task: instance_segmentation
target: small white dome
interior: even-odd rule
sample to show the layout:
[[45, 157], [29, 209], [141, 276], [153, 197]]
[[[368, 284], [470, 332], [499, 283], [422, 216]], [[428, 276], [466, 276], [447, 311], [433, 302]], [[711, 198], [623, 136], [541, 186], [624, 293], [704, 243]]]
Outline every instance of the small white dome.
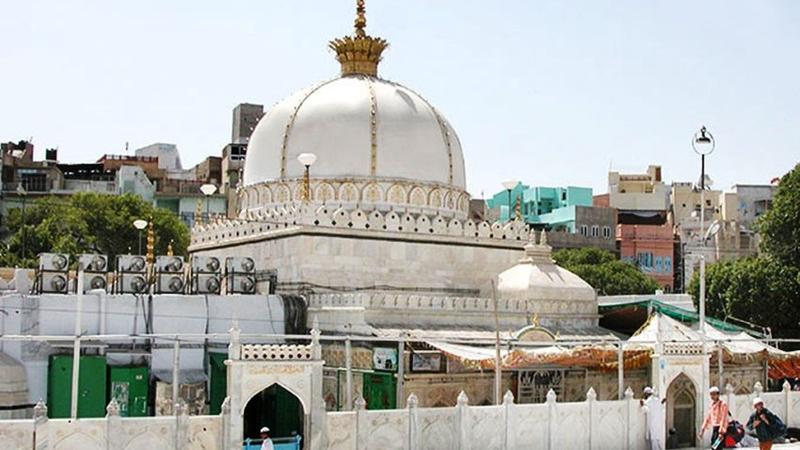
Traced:
[[[518, 264], [503, 272], [498, 277], [498, 294], [500, 298], [519, 300], [524, 300], [540, 305], [557, 303], [558, 307], [556, 311], [547, 311], [547, 308], [533, 307], [538, 312], [565, 314], [569, 313], [595, 314], [597, 310], [596, 292], [588, 283], [575, 274], [555, 264], [551, 258], [551, 248], [546, 242], [546, 238], [543, 231], [543, 243], [538, 244], [530, 243], [525, 246], [525, 257], [520, 260]], [[576, 305], [563, 311], [562, 308], [570, 304]]]
[[325, 82], [297, 93], [277, 104], [259, 122], [250, 140], [244, 171], [244, 185], [303, 176], [304, 167], [295, 159], [302, 153], [314, 153], [319, 157], [310, 171], [313, 178], [366, 177], [401, 179], [440, 183], [465, 189], [464, 165], [461, 147], [455, 132], [444, 117], [423, 98], [402, 85], [367, 75], [348, 75]]

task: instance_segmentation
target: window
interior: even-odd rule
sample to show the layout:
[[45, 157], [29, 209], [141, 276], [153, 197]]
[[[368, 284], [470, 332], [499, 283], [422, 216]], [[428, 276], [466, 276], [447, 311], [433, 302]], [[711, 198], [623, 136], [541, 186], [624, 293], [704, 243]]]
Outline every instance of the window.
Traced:
[[662, 272], [663, 268], [663, 263], [662, 265], [663, 260], [661, 256], [656, 256], [655, 259], [655, 271], [658, 272]]
[[587, 236], [588, 234], [588, 226], [586, 225], [581, 225], [580, 228], [580, 234], [584, 236]]
[[610, 227], [606, 226], [604, 226], [603, 229], [603, 236], [605, 239], [609, 239], [611, 236], [611, 231]]
[[642, 268], [653, 268], [653, 254], [650, 252], [642, 252], [637, 254], [637, 259], [638, 265]]
[[562, 191], [562, 200], [565, 201], [567, 200], [567, 194], [565, 190], [563, 193]]
[[591, 236], [594, 237], [598, 237], [599, 235], [599, 226], [597, 225], [593, 225], [591, 228]]
[[664, 259], [664, 271], [668, 273], [672, 273], [672, 260], [670, 256], [665, 256]]

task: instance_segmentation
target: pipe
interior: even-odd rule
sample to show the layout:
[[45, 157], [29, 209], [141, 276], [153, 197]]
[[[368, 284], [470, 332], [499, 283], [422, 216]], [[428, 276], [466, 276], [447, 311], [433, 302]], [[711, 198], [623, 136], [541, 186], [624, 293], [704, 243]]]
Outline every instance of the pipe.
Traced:
[[352, 359], [352, 346], [350, 337], [348, 336], [345, 342], [345, 354], [346, 374], [345, 411], [351, 411], [353, 406], [353, 382]]
[[177, 415], [177, 406], [179, 394], [179, 389], [180, 359], [180, 341], [177, 339], [175, 339], [173, 349], [173, 360], [172, 383], [172, 406], [173, 414]]
[[84, 275], [83, 268], [79, 266], [77, 272], [77, 292], [76, 311], [74, 337], [71, 389], [70, 416], [73, 420], [77, 418], [78, 408], [78, 395], [79, 383], [80, 361], [80, 337], [82, 333], [81, 317], [82, 309], [84, 281]]

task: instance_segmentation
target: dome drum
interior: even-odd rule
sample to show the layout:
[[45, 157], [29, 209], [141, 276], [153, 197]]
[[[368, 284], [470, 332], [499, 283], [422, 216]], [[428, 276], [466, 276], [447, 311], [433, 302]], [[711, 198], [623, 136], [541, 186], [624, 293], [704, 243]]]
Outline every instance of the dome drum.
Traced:
[[[461, 219], [466, 218], [469, 206], [469, 196], [467, 192], [449, 185], [440, 183], [424, 183], [417, 181], [401, 179], [351, 178], [312, 178], [310, 180], [310, 205], [314, 208], [324, 205], [340, 206], [349, 210], [358, 208], [363, 210], [396, 211], [439, 215]], [[253, 184], [240, 189], [238, 193], [238, 204], [241, 216], [251, 212], [303, 202], [303, 179], [296, 177], [290, 179]]]

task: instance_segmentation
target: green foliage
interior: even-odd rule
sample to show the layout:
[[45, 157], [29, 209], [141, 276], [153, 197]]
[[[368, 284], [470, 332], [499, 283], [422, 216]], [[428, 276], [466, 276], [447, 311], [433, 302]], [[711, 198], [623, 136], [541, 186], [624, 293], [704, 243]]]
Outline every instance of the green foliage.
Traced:
[[659, 287], [658, 283], [630, 264], [616, 259], [613, 253], [597, 248], [583, 248], [579, 249], [564, 249], [554, 252], [553, 257], [557, 264], [581, 277], [602, 295], [653, 294]]
[[775, 194], [771, 207], [761, 218], [759, 222], [759, 229], [762, 235], [762, 250], [784, 264], [800, 268], [800, 164], [797, 164], [794, 168], [782, 177]]
[[[724, 261], [709, 265], [706, 271], [706, 311], [709, 316], [723, 318], [731, 316], [756, 324], [770, 327], [775, 337], [796, 337], [800, 332], [797, 312], [800, 307], [800, 270], [768, 256], [763, 256]], [[699, 271], [695, 271], [687, 290], [697, 302], [699, 295]]]
[[[722, 318], [731, 316], [763, 326], [769, 326], [776, 337], [797, 337], [800, 333], [800, 316], [797, 312], [800, 308], [800, 163], [782, 178], [775, 194], [771, 208], [759, 219], [758, 226], [762, 239], [760, 256], [730, 261], [724, 261], [709, 265], [706, 270], [706, 309], [709, 315]], [[687, 290], [697, 303], [699, 296], [699, 270], [695, 272]]]
[[[22, 211], [19, 207], [9, 211], [8, 226], [10, 233], [7, 249], [0, 253], [0, 265], [7, 266], [36, 267], [37, 255], [43, 252], [62, 252], [74, 256], [80, 253], [98, 253], [107, 255], [112, 262], [118, 254], [138, 251], [139, 233], [132, 225], [133, 220], [152, 218], [154, 225], [156, 254], [165, 254], [169, 243], [173, 241], [173, 252], [178, 255], [185, 254], [189, 243], [189, 229], [170, 211], [154, 207], [137, 196], [130, 194], [116, 196], [91, 193], [80, 193], [67, 198], [48, 197], [40, 199], [26, 206], [24, 225], [22, 221]], [[146, 229], [142, 234], [142, 247], [144, 252], [146, 240]], [[25, 244], [25, 260], [22, 259], [23, 236]]]

